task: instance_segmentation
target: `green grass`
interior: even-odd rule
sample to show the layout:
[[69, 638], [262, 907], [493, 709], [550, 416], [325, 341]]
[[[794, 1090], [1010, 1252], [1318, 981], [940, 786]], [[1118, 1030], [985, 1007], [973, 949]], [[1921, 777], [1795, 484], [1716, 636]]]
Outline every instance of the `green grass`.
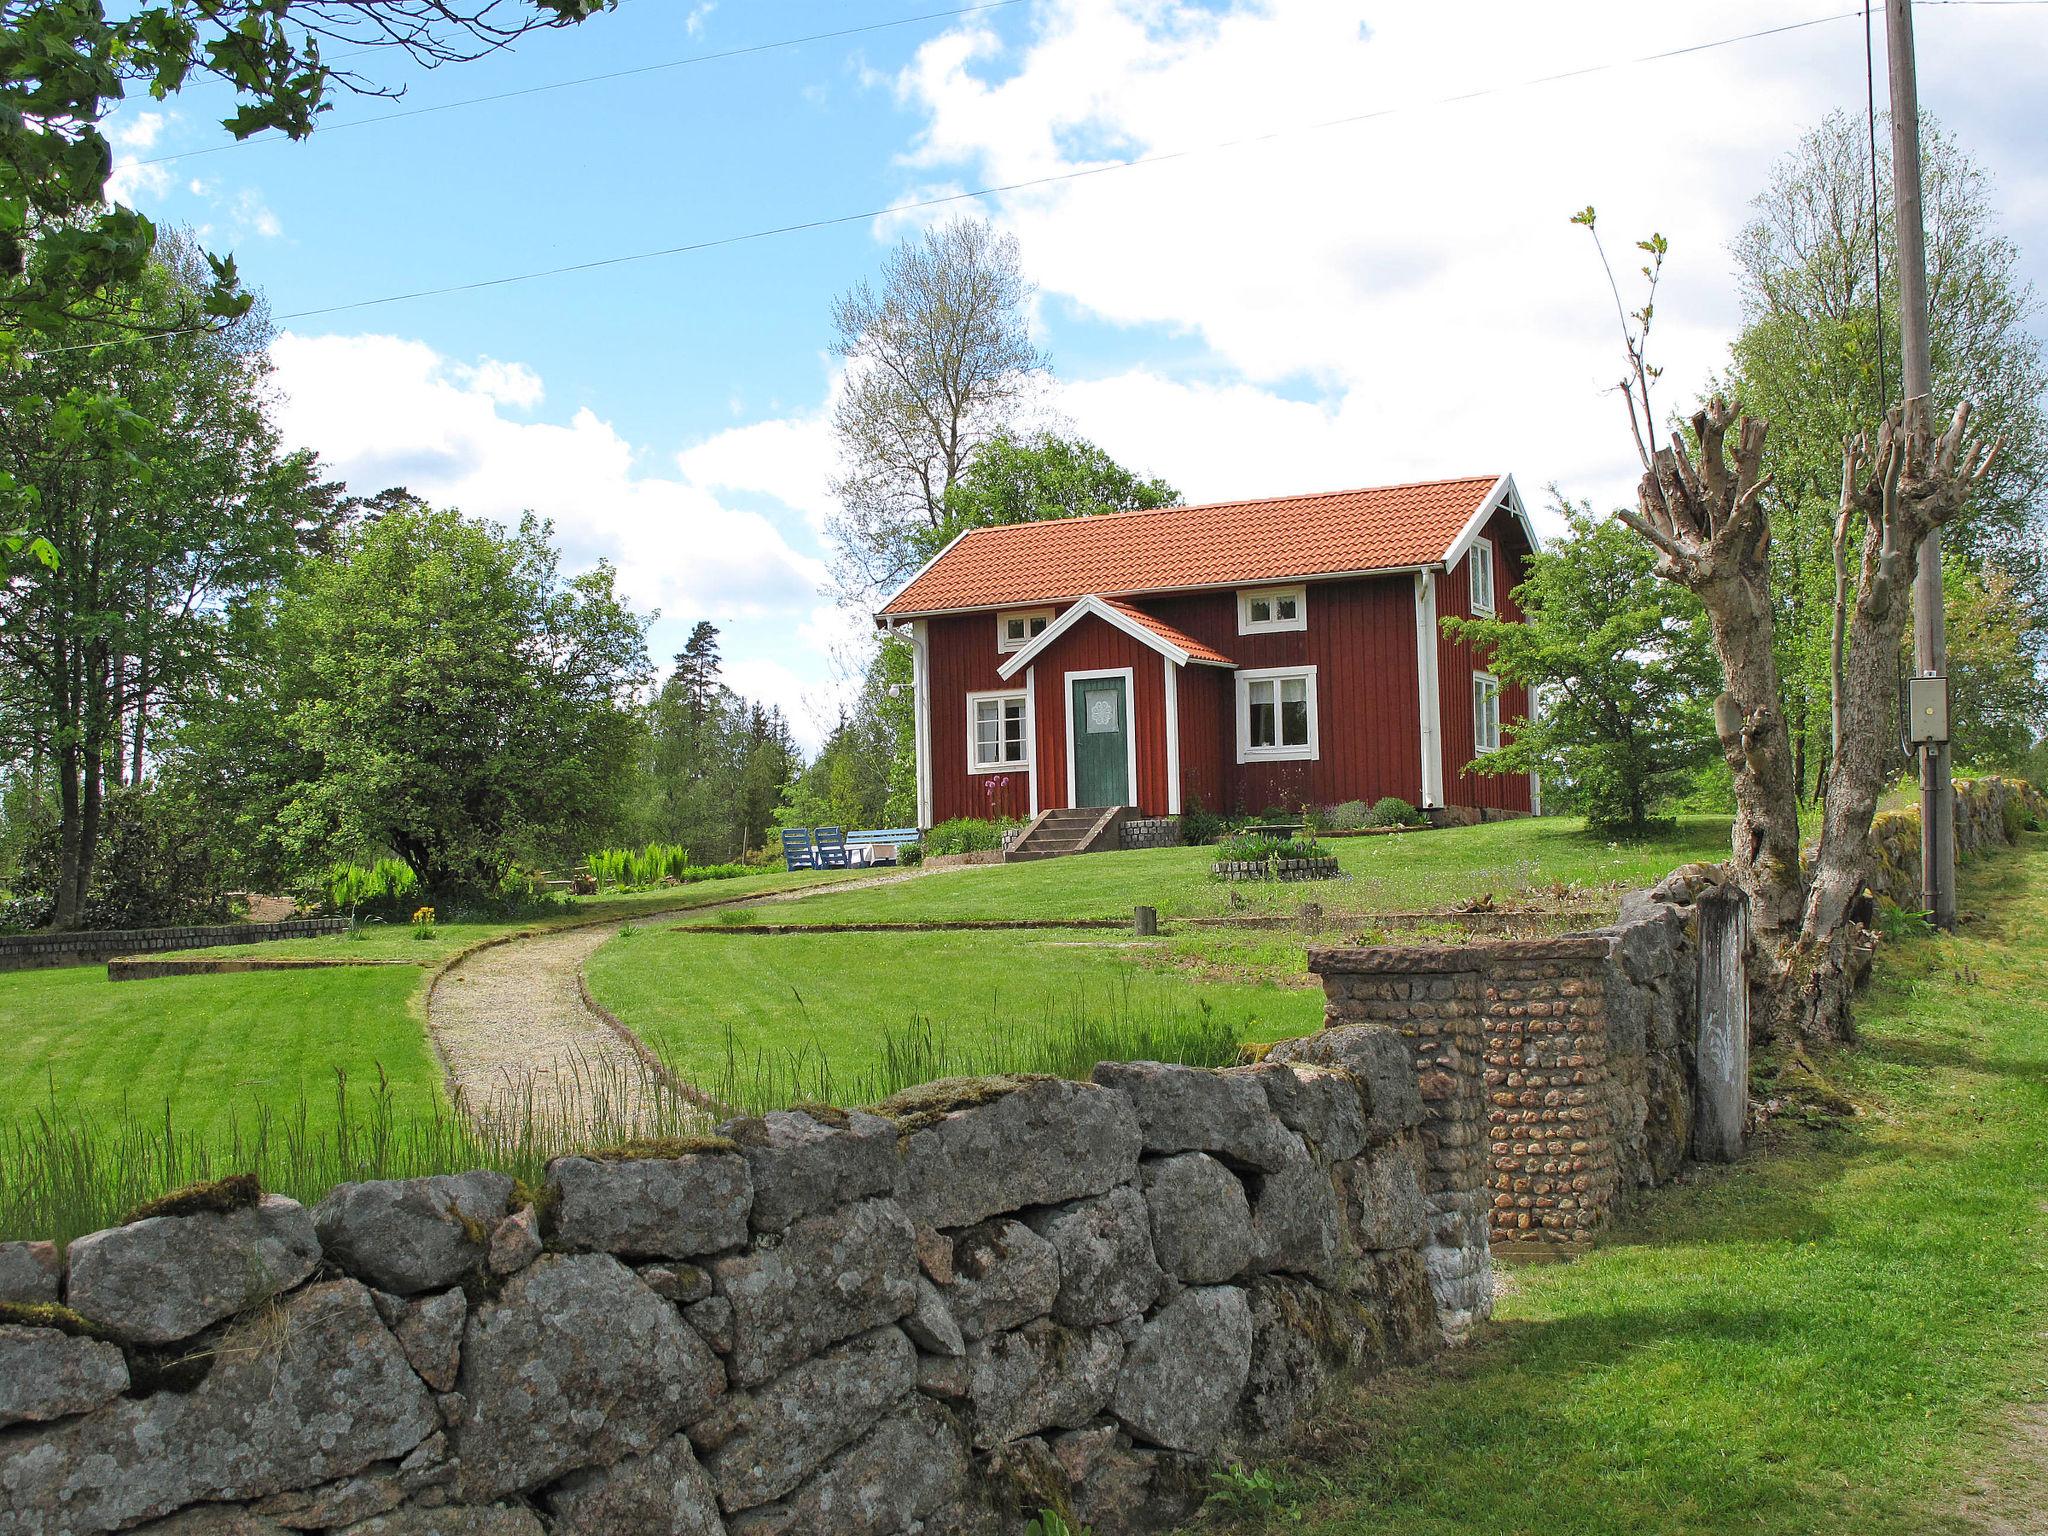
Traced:
[[205, 1136], [224, 1129], [230, 1114], [248, 1122], [262, 1107], [283, 1114], [305, 1096], [324, 1112], [338, 1067], [359, 1081], [374, 1081], [381, 1066], [409, 1108], [425, 1110], [439, 1093], [440, 1072], [408, 1002], [420, 979], [411, 969], [387, 967], [168, 978], [145, 982], [109, 983], [101, 966], [0, 974], [0, 1044], [10, 1068], [0, 1075], [0, 1125], [55, 1108], [59, 1114], [105, 1116], [122, 1111], [160, 1121], [168, 1100], [182, 1129]]
[[1155, 905], [1163, 916], [1211, 915], [1233, 910], [1233, 894], [1243, 910], [1286, 911], [1308, 900], [1345, 912], [1428, 910], [1491, 891], [1502, 898], [1546, 889], [1560, 882], [1617, 898], [1623, 890], [1652, 883], [1682, 862], [1727, 856], [1727, 819], [1689, 816], [1671, 833], [1628, 843], [1588, 837], [1574, 818], [1527, 819], [1403, 836], [1330, 840], [1346, 879], [1297, 885], [1223, 884], [1208, 878], [1215, 849], [1183, 848], [1111, 853], [1012, 865], [973, 866], [934, 872], [916, 881], [818, 897], [776, 908], [777, 922], [1128, 918], [1135, 904]]
[[1211, 1023], [1232, 1042], [1286, 1038], [1317, 1028], [1323, 1011], [1320, 992], [1251, 982], [1192, 980], [1142, 963], [1171, 964], [1168, 940], [1141, 943], [1094, 931], [1011, 933], [875, 933], [768, 936], [691, 934], [645, 927], [605, 945], [585, 967], [592, 994], [690, 1079], [716, 1092], [734, 1082], [749, 1105], [805, 1098], [864, 1101], [903, 1085], [890, 1057], [902, 1058], [910, 1035], [929, 1038], [942, 1057], [969, 1071], [1035, 1066], [1036, 1040], [1082, 1029], [1106, 1043], [1150, 1031], [1154, 1037]]
[[[1952, 937], [1913, 939], [1888, 949], [1860, 1014], [1864, 1045], [1823, 1058], [1820, 1071], [1864, 1109], [1854, 1120], [1793, 1116], [1746, 1162], [1654, 1193], [1593, 1252], [1562, 1265], [1517, 1267], [1495, 1323], [1476, 1347], [1397, 1379], [1363, 1384], [1318, 1417], [1319, 1454], [1276, 1466], [1287, 1513], [1247, 1527], [1326, 1533], [1740, 1533], [2018, 1531], [2048, 1503], [2043, 1407], [2048, 1397], [2048, 871], [2048, 839], [2033, 836], [2022, 854], [1979, 861], [1964, 870], [1965, 906], [1984, 915]], [[2010, 1434], [2020, 1418], [2034, 1427], [2030, 1455]]]

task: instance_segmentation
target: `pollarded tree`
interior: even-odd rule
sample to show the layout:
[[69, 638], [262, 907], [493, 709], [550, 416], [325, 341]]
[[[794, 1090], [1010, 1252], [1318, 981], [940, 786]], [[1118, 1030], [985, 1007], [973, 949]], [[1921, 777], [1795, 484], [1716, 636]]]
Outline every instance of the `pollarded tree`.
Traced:
[[[1795, 760], [1803, 786], [1817, 793], [1824, 777], [1830, 731], [1834, 526], [1837, 521], [1842, 442], [1884, 414], [1883, 387], [1897, 387], [1900, 357], [1896, 270], [1887, 255], [1878, 287], [1873, 252], [1894, 250], [1893, 207], [1883, 199], [1872, 216], [1870, 145], [1863, 120], [1835, 112], [1776, 165], [1733, 249], [1744, 320], [1718, 390], [1772, 424], [1764, 459], [1778, 613], [1777, 638]], [[1936, 399], [1971, 398], [1978, 429], [2005, 444], [1967, 508], [1944, 532], [1945, 566], [2003, 591], [2015, 606], [2014, 638], [2029, 666], [2048, 660], [2048, 568], [2044, 492], [2048, 492], [2048, 362], [2031, 324], [2039, 309], [2013, 242], [1999, 230], [1988, 178], [1955, 139], [1924, 113], [1921, 126], [1931, 365]], [[1998, 686], [1970, 675], [1986, 656], [1954, 652], [1950, 669], [1959, 695]], [[1982, 756], [1997, 739], [1978, 739], [1975, 716], [1956, 709], [1958, 757]], [[1889, 136], [1879, 141], [1877, 175], [1890, 185]]]
[[[1835, 614], [1834, 751], [1828, 768], [1822, 836], [1810, 871], [1802, 856], [1797, 782], [1776, 644], [1765, 451], [1768, 426], [1717, 394], [1661, 446], [1645, 349], [1666, 242], [1654, 236], [1640, 243], [1650, 292], [1642, 308], [1622, 320], [1630, 368], [1621, 385], [1643, 470], [1636, 510], [1619, 516], [1657, 551], [1657, 575], [1691, 590], [1705, 609], [1725, 685], [1714, 706], [1715, 731], [1731, 773], [1736, 804], [1729, 873], [1748, 898], [1759, 961], [1752, 978], [1761, 996], [1760, 1034], [1790, 1031], [1830, 1040], [1853, 1034], [1848, 1001], [1868, 951], [1851, 910], [1871, 871], [1870, 829], [1894, 739], [1896, 670], [1923, 539], [1958, 517], [1998, 451], [1967, 439], [1971, 408], [1964, 402], [1937, 433], [1930, 399], [1915, 396], [1887, 412], [1875, 436], [1857, 435], [1844, 442], [1835, 541], [1839, 597]], [[1598, 238], [1593, 209], [1573, 216]]]

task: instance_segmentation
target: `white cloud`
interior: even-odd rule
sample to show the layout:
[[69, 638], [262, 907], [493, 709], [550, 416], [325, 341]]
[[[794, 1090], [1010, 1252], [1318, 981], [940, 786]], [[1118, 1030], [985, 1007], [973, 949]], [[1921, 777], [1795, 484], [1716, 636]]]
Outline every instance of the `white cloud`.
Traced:
[[1633, 454], [1612, 385], [1621, 369], [1611, 305], [1590, 241], [1566, 216], [1590, 200], [1619, 262], [1636, 235], [1660, 227], [1675, 244], [1657, 327], [1673, 405], [1718, 363], [1735, 317], [1726, 250], [1771, 162], [1831, 106], [1861, 103], [1861, 45], [1849, 23], [1440, 107], [1435, 99], [1782, 22], [1782, 7], [1746, 0], [1702, 12], [1600, 0], [1562, 10], [1491, 0], [1455, 6], [1375, 5], [1366, 29], [1354, 9], [1314, 0], [1269, 0], [1224, 11], [1157, 0], [1054, 0], [1024, 47], [1004, 50], [988, 30], [966, 26], [926, 43], [893, 85], [924, 122], [906, 165], [920, 181], [1009, 182], [1394, 108], [1395, 115], [1012, 194], [997, 205], [1049, 300], [1056, 345], [1061, 303], [1093, 322], [1160, 330], [1198, 344], [1208, 382], [1183, 383], [1143, 370], [1068, 384], [1062, 401], [1078, 422], [1199, 498], [1509, 467], [1529, 490], [1552, 479], [1609, 501], [1633, 484]]
[[156, 145], [166, 124], [166, 113], [143, 111], [120, 119], [109, 125], [107, 137], [115, 153], [105, 193], [107, 201], [133, 206], [138, 198], [161, 196], [171, 185], [171, 173], [166, 166], [141, 164], [141, 156]]
[[837, 459], [831, 436], [829, 400], [815, 413], [770, 419], [722, 430], [674, 455], [676, 465], [686, 479], [711, 489], [765, 496], [803, 514], [814, 531], [821, 532], [835, 506], [829, 488]]
[[280, 416], [288, 439], [317, 449], [361, 493], [399, 484], [437, 503], [508, 523], [529, 509], [553, 520], [566, 558], [575, 567], [608, 557], [619, 567], [621, 589], [641, 608], [660, 607], [673, 622], [704, 615], [722, 624], [767, 619], [794, 623], [811, 608], [824, 573], [819, 560], [794, 548], [769, 516], [729, 506], [701, 480], [642, 473], [626, 440], [586, 407], [562, 422], [518, 421], [503, 414], [505, 405], [530, 406], [542, 399], [542, 381], [523, 365], [492, 360], [456, 363], [420, 341], [381, 335], [309, 337], [287, 332], [272, 348], [286, 402]]

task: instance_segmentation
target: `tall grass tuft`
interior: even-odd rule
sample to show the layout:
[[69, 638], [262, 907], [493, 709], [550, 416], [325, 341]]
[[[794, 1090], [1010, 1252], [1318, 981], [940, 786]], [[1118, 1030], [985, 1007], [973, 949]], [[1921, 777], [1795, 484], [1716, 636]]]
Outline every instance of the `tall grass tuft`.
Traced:
[[742, 1051], [730, 1026], [726, 1036], [726, 1060], [718, 1082], [706, 1085], [720, 1102], [745, 1113], [762, 1113], [804, 1101], [867, 1106], [912, 1086], [943, 1078], [1031, 1072], [1085, 1081], [1099, 1061], [1152, 1060], [1207, 1067], [1228, 1066], [1240, 1060], [1240, 1044], [1232, 1027], [1199, 999], [1194, 1010], [1139, 1010], [1125, 986], [1112, 1009], [1098, 1011], [1071, 997], [1060, 1011], [1050, 1006], [1040, 1020], [996, 1019], [994, 1029], [956, 1036], [926, 1015], [881, 1031], [879, 1059], [854, 1068], [837, 1067], [816, 1044], [807, 1041], [778, 1050]]
[[586, 868], [600, 891], [644, 889], [667, 884], [686, 884], [709, 879], [731, 878], [755, 872], [743, 863], [692, 865], [687, 848], [681, 845], [651, 843], [641, 850], [605, 849], [587, 855]]
[[395, 913], [417, 886], [417, 877], [411, 867], [402, 860], [386, 857], [367, 865], [340, 863], [330, 866], [322, 883], [328, 906], [331, 910], [353, 914], [359, 911], [384, 909]]
[[764, 1112], [802, 1102], [871, 1105], [903, 1089], [944, 1077], [1033, 1072], [1084, 1080], [1100, 1060], [1156, 1060], [1201, 1066], [1228, 1066], [1240, 1057], [1234, 1030], [1199, 1000], [1192, 1009], [1139, 1009], [1127, 985], [1107, 1010], [1074, 996], [1036, 1020], [1004, 1019], [995, 1030], [957, 1035], [925, 1016], [883, 1030], [878, 1058], [853, 1068], [836, 1067], [814, 1043], [747, 1054], [729, 1031], [720, 1081], [686, 1091], [671, 1067], [575, 1057], [555, 1067], [507, 1075], [483, 1101], [405, 1105], [383, 1071], [367, 1093], [337, 1068], [328, 1112], [303, 1093], [285, 1114], [264, 1107], [209, 1134], [186, 1130], [171, 1109], [96, 1115], [65, 1110], [56, 1102], [0, 1130], [0, 1239], [49, 1238], [62, 1242], [112, 1225], [141, 1203], [188, 1184], [252, 1172], [266, 1189], [313, 1205], [338, 1183], [490, 1168], [538, 1186], [549, 1158], [644, 1137], [701, 1133], [721, 1114]]
[[549, 1158], [644, 1136], [691, 1133], [707, 1128], [708, 1115], [656, 1068], [577, 1058], [552, 1073], [511, 1075], [480, 1104], [448, 1103], [437, 1096], [423, 1109], [403, 1105], [380, 1067], [376, 1087], [365, 1094], [336, 1069], [331, 1116], [317, 1112], [306, 1094], [284, 1115], [261, 1107], [247, 1121], [231, 1118], [225, 1129], [204, 1135], [184, 1129], [167, 1103], [161, 1114], [123, 1111], [103, 1117], [66, 1111], [55, 1103], [0, 1130], [0, 1239], [47, 1238], [63, 1241], [109, 1226], [142, 1202], [188, 1184], [236, 1173], [254, 1173], [265, 1189], [312, 1204], [339, 1183], [491, 1168], [536, 1185]]

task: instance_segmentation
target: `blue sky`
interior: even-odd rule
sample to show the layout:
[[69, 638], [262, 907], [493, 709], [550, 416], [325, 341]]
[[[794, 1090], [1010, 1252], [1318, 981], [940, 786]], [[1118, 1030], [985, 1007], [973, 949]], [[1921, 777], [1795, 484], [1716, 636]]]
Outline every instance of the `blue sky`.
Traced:
[[[402, 103], [342, 98], [314, 138], [222, 149], [221, 104], [205, 92], [125, 108], [114, 123], [127, 199], [232, 251], [279, 316], [808, 221], [1284, 128], [1278, 139], [970, 204], [1016, 231], [1040, 294], [1036, 323], [1061, 381], [1046, 410], [1198, 500], [1510, 468], [1533, 497], [1548, 483], [1610, 503], [1631, 481], [1608, 298], [1570, 209], [1594, 201], [1617, 240], [1657, 227], [1675, 243], [1660, 350], [1676, 390], [1716, 366], [1737, 318], [1726, 250], [1770, 164], [1830, 108], [1862, 109], [1862, 35], [1846, 4], [1689, 6], [1597, 0], [1563, 10], [1486, 0], [1410, 3], [1040, 0], [352, 128], [348, 121], [947, 9], [946, 0], [628, 0], [615, 12], [476, 63], [422, 73], [380, 56], [351, 60], [408, 89]], [[698, 616], [722, 623], [734, 683], [781, 704], [813, 742], [834, 708], [835, 664], [857, 624], [824, 591], [830, 300], [928, 214], [893, 216], [562, 277], [284, 320], [276, 354], [285, 426], [367, 493], [393, 482], [496, 518], [530, 505], [555, 518], [572, 562], [613, 558], [638, 603], [663, 610], [653, 646], [664, 657]], [[2048, 109], [2038, 88], [2048, 6], [1921, 7], [1922, 96], [1994, 173], [2003, 216], [2038, 284], [2048, 255]], [[1801, 31], [1550, 85], [1517, 86], [1537, 76], [1823, 17]], [[1334, 129], [1307, 125], [1391, 108], [1388, 117]]]

